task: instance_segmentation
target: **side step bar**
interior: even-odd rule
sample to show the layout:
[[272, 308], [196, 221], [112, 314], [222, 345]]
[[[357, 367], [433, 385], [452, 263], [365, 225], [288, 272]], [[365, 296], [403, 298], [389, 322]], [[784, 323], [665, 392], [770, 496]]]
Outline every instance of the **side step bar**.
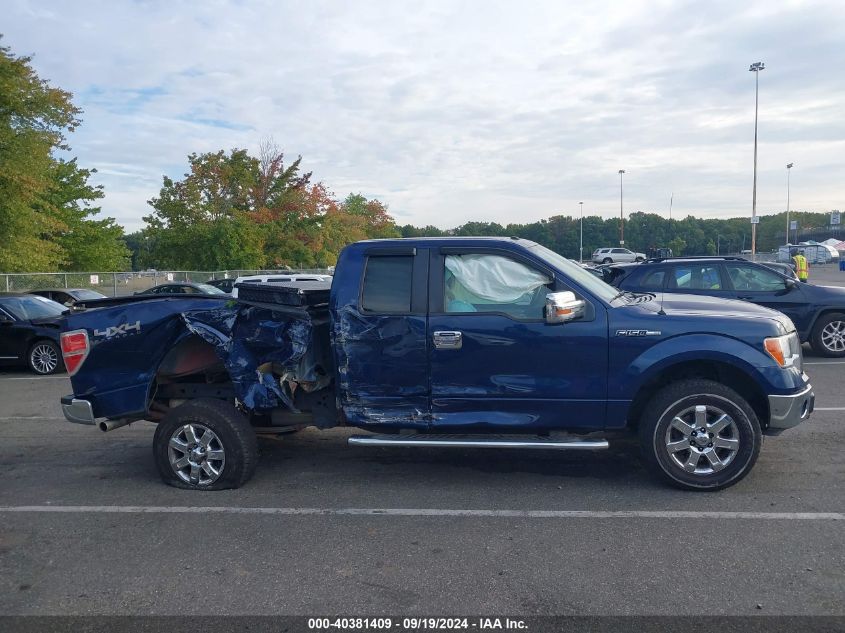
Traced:
[[464, 448], [546, 449], [565, 450], [576, 449], [587, 450], [606, 449], [610, 446], [606, 439], [558, 439], [536, 436], [502, 435], [441, 435], [427, 434], [405, 435], [377, 434], [373, 435], [356, 435], [348, 438], [348, 444], [355, 446], [431, 447]]

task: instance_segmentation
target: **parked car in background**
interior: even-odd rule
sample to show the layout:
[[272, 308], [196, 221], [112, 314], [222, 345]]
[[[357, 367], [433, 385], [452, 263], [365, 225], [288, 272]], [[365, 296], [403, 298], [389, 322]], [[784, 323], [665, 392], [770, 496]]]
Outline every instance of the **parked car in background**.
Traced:
[[730, 299], [740, 299], [780, 311], [789, 317], [795, 325], [802, 342], [809, 342], [814, 351], [824, 356], [845, 357], [845, 288], [822, 286], [798, 282], [794, 278], [773, 270], [770, 266], [753, 262], [737, 257], [690, 257], [646, 262], [639, 264], [610, 266], [603, 279], [623, 290], [637, 292], [658, 292], [706, 295]]
[[270, 283], [307, 282], [330, 282], [332, 279], [332, 275], [314, 274], [301, 273], [303, 274], [278, 274], [258, 275], [244, 276], [238, 277], [235, 281], [235, 286], [231, 294], [234, 298], [238, 298], [238, 292], [237, 285], [244, 282], [253, 283]]
[[60, 332], [58, 318], [68, 310], [64, 305], [40, 296], [15, 293], [0, 293], [0, 365], [26, 365], [35, 373], [41, 375], [51, 374], [62, 368], [62, 357], [59, 341]]
[[234, 287], [235, 279], [231, 278], [226, 278], [222, 279], [211, 280], [206, 283], [217, 288], [228, 294], [232, 294]]
[[593, 252], [592, 257], [592, 261], [598, 264], [602, 264], [626, 262], [636, 262], [643, 261], [647, 258], [644, 253], [633, 252], [624, 248], [600, 248]]
[[228, 294], [216, 287], [205, 283], [178, 282], [161, 284], [134, 294], [139, 295], [158, 294], [162, 295], [183, 294], [194, 294], [223, 295]]
[[104, 298], [108, 297], [99, 292], [88, 289], [72, 289], [62, 288], [60, 289], [42, 289], [29, 291], [29, 294], [41, 296], [54, 301], [70, 308], [79, 301], [87, 301]]

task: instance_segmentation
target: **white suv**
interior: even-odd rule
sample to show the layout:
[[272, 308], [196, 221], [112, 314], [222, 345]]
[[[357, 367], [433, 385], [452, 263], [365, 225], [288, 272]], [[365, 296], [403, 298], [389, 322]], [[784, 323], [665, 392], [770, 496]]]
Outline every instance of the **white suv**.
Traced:
[[592, 262], [599, 264], [629, 262], [638, 262], [646, 260], [646, 254], [634, 252], [624, 248], [601, 248], [594, 251], [592, 255]]
[[301, 281], [332, 281], [332, 275], [314, 274], [271, 274], [269, 275], [255, 275], [238, 277], [235, 281], [235, 286], [232, 291], [233, 298], [237, 298], [238, 294], [237, 284], [243, 282], [266, 283], [279, 283]]

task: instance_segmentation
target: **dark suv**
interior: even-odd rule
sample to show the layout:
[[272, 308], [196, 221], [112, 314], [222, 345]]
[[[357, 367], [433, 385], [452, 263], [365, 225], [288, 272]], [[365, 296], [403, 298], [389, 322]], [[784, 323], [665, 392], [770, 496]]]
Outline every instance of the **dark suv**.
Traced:
[[604, 280], [622, 290], [637, 292], [661, 292], [706, 295], [728, 299], [741, 299], [780, 311], [788, 316], [794, 323], [802, 341], [810, 343], [814, 351], [824, 356], [845, 357], [845, 288], [822, 286], [799, 282], [764, 265], [736, 257], [691, 257], [668, 259], [652, 259], [640, 264], [619, 264], [607, 266], [603, 275]]

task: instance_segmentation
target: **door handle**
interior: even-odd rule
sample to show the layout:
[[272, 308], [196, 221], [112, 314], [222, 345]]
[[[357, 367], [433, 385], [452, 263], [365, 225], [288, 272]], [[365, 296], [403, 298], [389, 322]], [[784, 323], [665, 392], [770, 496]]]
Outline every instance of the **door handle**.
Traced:
[[445, 349], [443, 350], [460, 349], [462, 346], [462, 333], [458, 331], [435, 331], [433, 337], [434, 345], [436, 349]]

